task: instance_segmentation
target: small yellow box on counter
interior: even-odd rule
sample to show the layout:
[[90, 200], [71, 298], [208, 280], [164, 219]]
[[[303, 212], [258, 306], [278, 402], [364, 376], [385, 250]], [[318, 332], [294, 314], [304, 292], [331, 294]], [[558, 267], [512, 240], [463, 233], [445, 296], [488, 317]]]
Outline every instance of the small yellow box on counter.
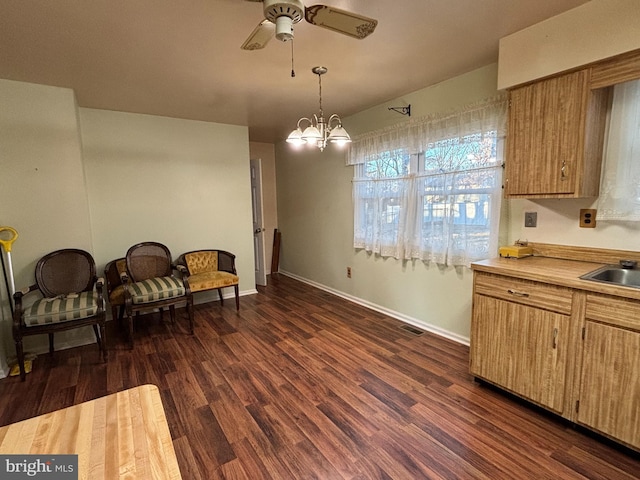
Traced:
[[533, 249], [531, 246], [515, 245], [510, 246], [504, 246], [499, 248], [499, 253], [500, 257], [521, 258], [533, 255]]

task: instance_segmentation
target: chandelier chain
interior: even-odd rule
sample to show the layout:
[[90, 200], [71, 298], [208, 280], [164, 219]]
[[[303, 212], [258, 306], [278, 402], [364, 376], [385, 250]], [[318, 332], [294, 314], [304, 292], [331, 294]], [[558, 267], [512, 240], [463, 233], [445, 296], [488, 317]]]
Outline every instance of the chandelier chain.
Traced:
[[318, 74], [319, 86], [319, 112], [321, 117], [323, 117], [322, 100], [322, 85], [321, 81], [322, 75], [320, 74]]

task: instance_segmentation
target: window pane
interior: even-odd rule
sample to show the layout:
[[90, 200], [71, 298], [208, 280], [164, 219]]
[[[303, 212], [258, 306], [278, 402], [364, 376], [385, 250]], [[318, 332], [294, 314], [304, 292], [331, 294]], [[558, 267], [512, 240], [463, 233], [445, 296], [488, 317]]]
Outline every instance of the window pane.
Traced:
[[423, 169], [425, 173], [452, 172], [473, 169], [497, 164], [496, 131], [481, 133], [430, 143], [424, 154], [424, 162]]
[[410, 155], [405, 149], [382, 152], [374, 158], [370, 159], [365, 162], [363, 175], [368, 178], [394, 178], [403, 177], [409, 174]]

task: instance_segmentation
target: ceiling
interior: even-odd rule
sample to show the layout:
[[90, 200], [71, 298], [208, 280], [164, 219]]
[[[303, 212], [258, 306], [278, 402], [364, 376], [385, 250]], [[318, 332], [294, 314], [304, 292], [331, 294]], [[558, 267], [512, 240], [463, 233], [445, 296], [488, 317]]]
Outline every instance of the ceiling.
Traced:
[[74, 89], [79, 106], [249, 126], [249, 140], [273, 143], [286, 137], [301, 116], [309, 116], [318, 111], [318, 78], [310, 70], [317, 65], [327, 66], [328, 72], [322, 79], [324, 113], [337, 113], [344, 117], [498, 60], [498, 39], [587, 2], [584, 0], [357, 0], [326, 0], [326, 4], [378, 19], [376, 32], [361, 41], [301, 21], [294, 28], [293, 54], [295, 77], [291, 77], [292, 65], [291, 44], [273, 39], [263, 50], [245, 51], [239, 48], [262, 18], [262, 4], [244, 0], [1, 0], [0, 5], [0, 78]]

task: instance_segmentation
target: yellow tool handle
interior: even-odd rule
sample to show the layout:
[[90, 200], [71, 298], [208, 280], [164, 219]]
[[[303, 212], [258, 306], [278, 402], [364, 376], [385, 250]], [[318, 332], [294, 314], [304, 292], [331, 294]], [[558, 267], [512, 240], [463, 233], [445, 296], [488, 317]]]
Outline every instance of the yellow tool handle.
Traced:
[[11, 247], [14, 241], [17, 239], [18, 235], [17, 231], [14, 228], [6, 226], [0, 226], [0, 233], [7, 231], [11, 233], [12, 237], [7, 240], [0, 238], [0, 245], [2, 245], [4, 249], [7, 253], [11, 253]]

